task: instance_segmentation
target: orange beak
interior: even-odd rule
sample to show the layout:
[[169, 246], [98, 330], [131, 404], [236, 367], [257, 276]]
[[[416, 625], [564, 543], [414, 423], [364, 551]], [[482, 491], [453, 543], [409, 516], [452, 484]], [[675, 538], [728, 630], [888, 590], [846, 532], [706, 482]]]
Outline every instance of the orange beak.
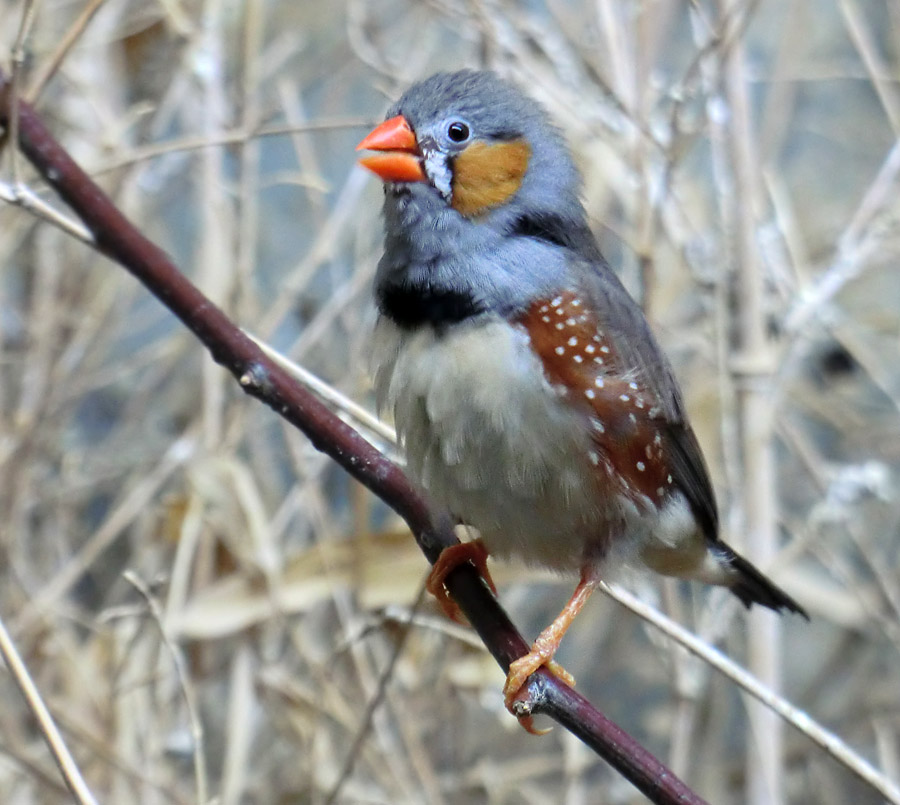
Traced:
[[418, 182], [427, 180], [419, 154], [415, 135], [408, 122], [401, 114], [380, 124], [359, 143], [356, 150], [374, 150], [382, 153], [360, 159], [359, 163], [385, 181], [392, 182]]

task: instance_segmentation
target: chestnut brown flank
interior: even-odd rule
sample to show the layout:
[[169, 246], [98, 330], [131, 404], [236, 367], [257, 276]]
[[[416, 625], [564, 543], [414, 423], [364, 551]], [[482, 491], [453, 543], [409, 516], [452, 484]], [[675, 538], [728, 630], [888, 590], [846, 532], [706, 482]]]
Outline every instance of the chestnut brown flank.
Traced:
[[653, 394], [623, 375], [614, 346], [605, 336], [602, 325], [584, 302], [570, 291], [535, 302], [517, 322], [528, 331], [533, 350], [542, 362], [547, 379], [569, 403], [592, 417], [590, 460], [598, 467], [599, 483], [620, 485], [620, 492], [640, 503], [649, 500], [659, 506], [670, 493], [673, 479], [663, 453], [666, 434]]

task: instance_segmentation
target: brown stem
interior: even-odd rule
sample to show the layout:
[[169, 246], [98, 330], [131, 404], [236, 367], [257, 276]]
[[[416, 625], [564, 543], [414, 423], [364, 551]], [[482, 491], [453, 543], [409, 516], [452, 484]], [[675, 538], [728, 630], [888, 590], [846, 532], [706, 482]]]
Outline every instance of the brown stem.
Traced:
[[[300, 429], [314, 444], [403, 517], [432, 565], [444, 547], [457, 543], [448, 516], [435, 515], [402, 470], [335, 415], [309, 391], [268, 358], [230, 319], [185, 278], [163, 251], [143, 236], [81, 169], [48, 131], [37, 113], [26, 103], [19, 101], [19, 146], [27, 158], [94, 235], [97, 248], [136, 277], [203, 342], [214, 358], [237, 378], [243, 389]], [[546, 714], [578, 736], [655, 803], [697, 805], [704, 802], [641, 745], [543, 668], [530, 678], [531, 712]], [[501, 667], [507, 671], [511, 662], [526, 653], [529, 647], [472, 566], [465, 563], [447, 576], [447, 588]], [[0, 125], [7, 126], [11, 93], [7, 79], [0, 71]]]

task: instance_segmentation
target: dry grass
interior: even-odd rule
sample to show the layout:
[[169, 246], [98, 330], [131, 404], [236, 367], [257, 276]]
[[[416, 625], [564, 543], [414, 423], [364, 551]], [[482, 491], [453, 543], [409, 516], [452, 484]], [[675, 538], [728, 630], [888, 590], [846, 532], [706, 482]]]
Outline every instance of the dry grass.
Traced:
[[[553, 112], [581, 159], [589, 208], [604, 249], [648, 309], [681, 375], [717, 483], [727, 540], [752, 552], [810, 609], [813, 623], [742, 614], [715, 592], [636, 579], [628, 585], [743, 663], [896, 780], [900, 771], [900, 507], [900, 283], [897, 217], [900, 116], [900, 10], [891, 2], [588, 0], [522, 3], [493, 0], [197, 3], [108, 1], [86, 5], [44, 0], [25, 39], [24, 87], [73, 153], [208, 294], [243, 325], [350, 397], [370, 406], [365, 356], [372, 311], [367, 289], [380, 251], [379, 188], [354, 166], [353, 146], [405, 84], [436, 69], [487, 65], [525, 84]], [[310, 802], [370, 803], [639, 802], [639, 795], [559, 728], [541, 741], [525, 735], [501, 707], [501, 676], [470, 632], [449, 625], [425, 602], [405, 629], [427, 568], [394, 516], [236, 386], [132, 279], [68, 235], [7, 204], [0, 207], [0, 614], [93, 794], [103, 803]], [[746, 704], [738, 690], [609, 600], [595, 600], [573, 629], [560, 656], [587, 695], [715, 803], [875, 803], [883, 800], [805, 736]], [[41, 734], [5, 672], [0, 713], [0, 801], [14, 803], [69, 801]], [[502, 598], [525, 633], [535, 635], [569, 594], [571, 583], [499, 568]], [[7, 65], [23, 11], [22, 2], [0, 2], [0, 35]], [[3, 191], [15, 176], [4, 151]], [[352, 746], [355, 764], [335, 791]], [[21, 161], [17, 175], [42, 191]]]

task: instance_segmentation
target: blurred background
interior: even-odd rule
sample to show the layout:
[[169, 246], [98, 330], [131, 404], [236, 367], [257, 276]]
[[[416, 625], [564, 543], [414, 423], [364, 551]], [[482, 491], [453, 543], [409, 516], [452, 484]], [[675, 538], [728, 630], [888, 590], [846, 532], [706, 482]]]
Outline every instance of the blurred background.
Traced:
[[[900, 156], [900, 6], [890, 0], [521, 0], [342, 0], [334, 2], [147, 0], [43, 0], [24, 39], [23, 88], [60, 139], [138, 226], [238, 323], [363, 406], [373, 408], [366, 353], [374, 312], [369, 289], [381, 247], [380, 184], [355, 165], [354, 147], [408, 84], [439, 69], [489, 67], [525, 86], [564, 130], [583, 170], [585, 203], [603, 250], [643, 306], [676, 366], [715, 480], [726, 541], [745, 551], [809, 609], [812, 621], [743, 612], [720, 591], [635, 576], [621, 583], [732, 656], [896, 780], [900, 772], [900, 289], [898, 215]], [[0, 207], [0, 613], [100, 802], [196, 803], [198, 749], [208, 794], [222, 803], [640, 803], [644, 798], [560, 727], [539, 740], [524, 733], [502, 707], [502, 674], [470, 631], [448, 622], [427, 599], [412, 613], [428, 567], [400, 520], [269, 410], [246, 397], [175, 319], [125, 272], [55, 228], [8, 204]], [[737, 688], [609, 599], [597, 595], [565, 639], [559, 657], [587, 696], [713, 803], [876, 803], [884, 800], [803, 735], [752, 704]], [[39, 733], [4, 669], [0, 676], [0, 800], [13, 804], [70, 801]], [[576, 582], [500, 565], [496, 570], [502, 601], [527, 638], [536, 636], [565, 602]], [[6, 71], [25, 5], [0, 0], [0, 42]], [[51, 203], [61, 206], [21, 161], [20, 176]], [[0, 181], [12, 181], [7, 148]]]

